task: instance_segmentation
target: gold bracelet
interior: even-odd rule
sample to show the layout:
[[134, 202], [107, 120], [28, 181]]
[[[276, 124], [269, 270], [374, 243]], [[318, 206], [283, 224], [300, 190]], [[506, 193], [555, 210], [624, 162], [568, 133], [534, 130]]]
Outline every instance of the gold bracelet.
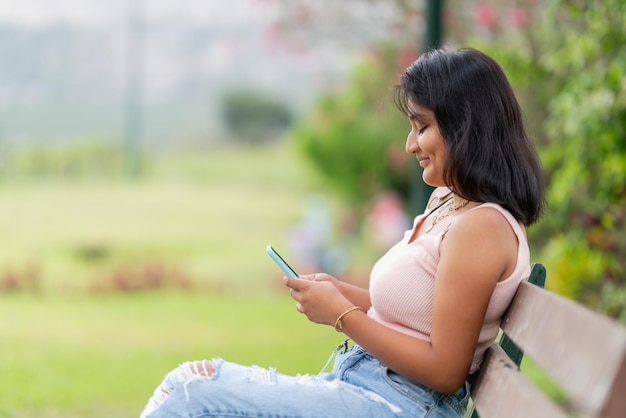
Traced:
[[355, 306], [351, 308], [342, 313], [337, 319], [335, 323], [334, 327], [337, 332], [343, 332], [342, 325], [342, 320], [345, 315], [353, 311], [358, 310], [362, 310], [359, 306]]

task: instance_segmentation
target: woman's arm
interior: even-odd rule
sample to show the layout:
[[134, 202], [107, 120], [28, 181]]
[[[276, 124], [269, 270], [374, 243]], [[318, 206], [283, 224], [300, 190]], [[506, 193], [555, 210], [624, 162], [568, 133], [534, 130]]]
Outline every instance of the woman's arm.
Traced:
[[[344, 317], [342, 322], [343, 332], [393, 371], [442, 392], [452, 392], [460, 387], [468, 374], [485, 313], [496, 283], [512, 271], [517, 255], [517, 240], [507, 221], [496, 211], [489, 208], [465, 213], [451, 227], [442, 243], [433, 301], [433, 318], [430, 342], [409, 336], [389, 328], [375, 321], [362, 312], [352, 311]], [[298, 302], [298, 310], [306, 314], [312, 321], [332, 325], [340, 314], [354, 305], [329, 282], [312, 282], [287, 279], [286, 283], [290, 288], [293, 283], [298, 289], [291, 293]]]

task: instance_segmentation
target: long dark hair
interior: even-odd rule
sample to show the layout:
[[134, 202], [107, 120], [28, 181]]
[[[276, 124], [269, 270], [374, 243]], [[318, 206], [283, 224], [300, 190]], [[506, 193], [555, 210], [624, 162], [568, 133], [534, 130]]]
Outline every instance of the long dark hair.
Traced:
[[481, 52], [473, 49], [462, 49], [454, 52], [438, 49], [422, 55], [405, 71], [394, 91], [394, 100], [399, 109], [410, 117], [414, 116], [411, 111], [410, 103], [424, 107], [433, 112], [445, 142], [447, 151], [444, 166], [444, 183], [461, 197], [472, 201], [497, 203], [504, 207], [519, 221], [528, 226], [540, 218], [544, 205], [545, 183], [542, 169], [536, 151], [525, 130], [522, 113], [513, 91], [502, 69], [493, 59]]

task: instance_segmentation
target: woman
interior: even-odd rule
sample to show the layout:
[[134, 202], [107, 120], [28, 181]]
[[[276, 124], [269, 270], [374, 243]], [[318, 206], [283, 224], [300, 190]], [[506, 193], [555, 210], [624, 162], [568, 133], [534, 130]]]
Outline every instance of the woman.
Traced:
[[494, 339], [503, 314], [521, 280], [529, 276], [529, 253], [524, 227], [536, 221], [542, 211], [544, 186], [539, 160], [524, 130], [521, 111], [504, 73], [495, 61], [474, 49], [456, 51], [435, 50], [422, 56], [407, 69], [395, 91], [396, 104], [408, 117], [411, 127], [406, 143], [406, 152], [415, 156], [423, 170], [423, 180], [436, 188], [425, 212], [414, 220], [413, 228], [377, 262], [372, 271], [369, 290], [358, 288], [324, 274], [282, 279], [296, 302], [296, 309], [315, 323], [332, 325], [355, 343], [340, 347], [332, 371], [315, 376], [287, 376], [256, 367], [245, 367], [219, 360], [184, 363], [168, 375], [148, 403], [142, 417], [255, 416], [300, 417], [463, 417], [469, 395], [468, 379], [478, 370], [485, 350]]

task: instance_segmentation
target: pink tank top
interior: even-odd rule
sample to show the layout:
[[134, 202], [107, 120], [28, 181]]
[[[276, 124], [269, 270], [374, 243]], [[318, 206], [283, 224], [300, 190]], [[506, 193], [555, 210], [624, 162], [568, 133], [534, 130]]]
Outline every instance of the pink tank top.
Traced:
[[[432, 309], [435, 275], [439, 260], [439, 248], [447, 228], [442, 233], [422, 236], [409, 243], [413, 230], [406, 231], [403, 239], [388, 251], [373, 267], [370, 278], [370, 293], [372, 305], [368, 313], [371, 318], [389, 327], [406, 334], [429, 341], [432, 324]], [[470, 369], [471, 374], [479, 368], [486, 350], [496, 337], [502, 317], [514, 295], [520, 282], [530, 275], [529, 250], [526, 237], [520, 225], [511, 214], [499, 205], [491, 203], [484, 203], [470, 210], [476, 210], [487, 207], [495, 208], [508, 220], [518, 239], [518, 250], [516, 267], [509, 277], [497, 283], [490, 300]], [[414, 224], [414, 230], [427, 214], [416, 217]]]

